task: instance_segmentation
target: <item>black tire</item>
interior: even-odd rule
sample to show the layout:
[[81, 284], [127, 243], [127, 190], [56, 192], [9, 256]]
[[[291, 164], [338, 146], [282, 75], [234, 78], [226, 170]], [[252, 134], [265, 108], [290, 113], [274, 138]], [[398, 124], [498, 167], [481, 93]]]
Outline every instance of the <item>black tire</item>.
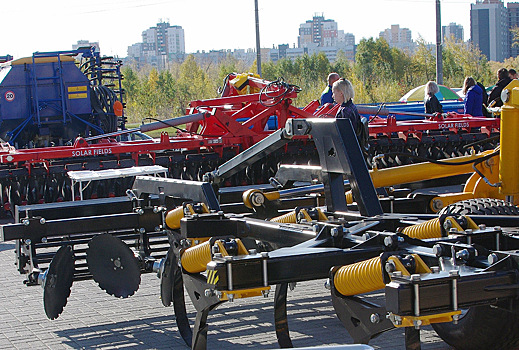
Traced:
[[[515, 312], [511, 312], [498, 308], [488, 306], [483, 306], [471, 307], [462, 315], [457, 324], [449, 323], [440, 323], [432, 325], [437, 334], [448, 344], [459, 350], [490, 349], [513, 349], [519, 346], [519, 314], [516, 309]], [[458, 202], [442, 209], [438, 214], [457, 214], [468, 215], [472, 214], [481, 215], [519, 215], [519, 208], [510, 203], [498, 199], [488, 198], [478, 198]]]
[[491, 198], [476, 198], [458, 202], [450, 205], [440, 210], [438, 214], [455, 214], [468, 215], [472, 214], [477, 215], [519, 215], [519, 208], [511, 203], [499, 199]]
[[458, 324], [448, 323], [441, 323], [433, 324], [432, 327], [436, 332], [444, 341], [458, 350], [499, 349], [516, 349], [519, 345], [519, 314], [516, 312], [512, 313], [505, 310], [488, 306], [478, 306], [469, 308], [465, 314], [459, 319]]

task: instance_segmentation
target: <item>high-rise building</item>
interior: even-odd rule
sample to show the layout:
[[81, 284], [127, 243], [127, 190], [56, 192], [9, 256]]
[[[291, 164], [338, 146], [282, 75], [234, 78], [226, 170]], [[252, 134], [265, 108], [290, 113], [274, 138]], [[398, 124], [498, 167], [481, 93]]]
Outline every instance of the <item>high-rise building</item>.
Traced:
[[508, 11], [501, 0], [476, 0], [476, 4], [471, 4], [470, 16], [471, 22], [471, 39], [474, 45], [477, 45], [481, 51], [489, 60], [496, 61], [502, 61], [510, 56], [509, 22]]
[[298, 48], [290, 48], [288, 44], [282, 44], [275, 48], [270, 49], [268, 59], [275, 62], [281, 59], [285, 58], [293, 60], [306, 54], [311, 55], [322, 53], [325, 55], [330, 62], [334, 63], [341, 51], [345, 58], [351, 61], [355, 61], [355, 45], [345, 46], [337, 45], [339, 46], [331, 46], [323, 47], [313, 46]]
[[406, 50], [413, 51], [416, 45], [412, 38], [412, 32], [407, 28], [402, 28], [397, 24], [395, 25], [391, 25], [391, 28], [385, 29], [384, 31], [380, 32], [379, 37], [385, 39], [388, 43], [390, 47], [395, 47], [402, 50]]
[[162, 65], [171, 60], [183, 60], [185, 53], [185, 46], [184, 31], [181, 26], [171, 26], [169, 22], [161, 22], [155, 27], [148, 28], [142, 32], [142, 43], [137, 43], [128, 47], [128, 58], [132, 59], [138, 62], [153, 64]]
[[515, 57], [519, 55], [519, 42], [514, 45], [514, 40], [516, 40], [514, 36], [514, 32], [512, 30], [519, 27], [519, 3], [512, 3], [508, 2], [507, 5], [509, 21], [509, 28], [511, 31], [509, 37], [510, 56]]
[[459, 25], [455, 23], [451, 23], [447, 26], [442, 26], [442, 36], [443, 40], [450, 38], [454, 38], [456, 41], [460, 41], [463, 42], [464, 40], [464, 31], [463, 26]]
[[338, 34], [337, 23], [331, 19], [325, 19], [323, 14], [315, 14], [312, 20], [309, 20], [300, 25], [298, 41], [298, 48], [309, 47], [315, 47], [313, 46], [323, 47], [336, 46], [338, 39]]
[[338, 30], [338, 23], [331, 19], [325, 19], [324, 14], [315, 14], [312, 19], [300, 24], [298, 40], [298, 47], [291, 48], [287, 45], [279, 45], [278, 49], [271, 50], [270, 55], [270, 59], [274, 61], [283, 58], [288, 58], [292, 59], [307, 54], [311, 55], [315, 53], [324, 52], [328, 59], [333, 62], [336, 58], [338, 52], [342, 51], [349, 60], [354, 60], [355, 50], [355, 36], [350, 33], [345, 33], [344, 30]]
[[349, 46], [355, 46], [355, 37], [354, 35], [350, 33], [346, 33], [342, 30], [339, 30], [338, 33], [337, 42], [339, 45], [342, 44]]

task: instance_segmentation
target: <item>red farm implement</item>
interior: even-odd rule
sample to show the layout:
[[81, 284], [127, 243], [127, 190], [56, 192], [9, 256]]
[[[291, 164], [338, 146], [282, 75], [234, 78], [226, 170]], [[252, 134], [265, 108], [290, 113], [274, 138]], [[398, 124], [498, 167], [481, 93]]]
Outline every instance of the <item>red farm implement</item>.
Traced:
[[[294, 107], [293, 102], [300, 88], [280, 80], [269, 82], [247, 75], [230, 74], [226, 79], [221, 97], [213, 99], [192, 101], [185, 116], [144, 125], [137, 129], [127, 130], [89, 138], [77, 138], [71, 146], [25, 149], [17, 149], [4, 143], [0, 150], [0, 200], [5, 211], [11, 210], [13, 205], [72, 200], [71, 181], [66, 175], [68, 171], [113, 169], [147, 165], [160, 165], [168, 168], [170, 177], [189, 180], [202, 180], [203, 175], [269, 135], [274, 131], [284, 126], [287, 119], [298, 118], [333, 117], [339, 106], [327, 105], [320, 107], [316, 100], [302, 108]], [[416, 157], [439, 159], [470, 153], [468, 145], [482, 149], [492, 148], [497, 141], [492, 137], [499, 133], [499, 119], [474, 118], [466, 115], [449, 114], [442, 117], [412, 121], [398, 121], [390, 115], [386, 118], [373, 117], [369, 123], [370, 145], [366, 155], [370, 164], [375, 160], [378, 168], [414, 162]], [[318, 160], [314, 145], [309, 136], [294, 137], [282, 150], [275, 151], [264, 160], [250, 166], [225, 181], [227, 185], [237, 185], [267, 183], [269, 178], [274, 175], [280, 163], [317, 164]], [[125, 190], [130, 187], [132, 179], [121, 179], [94, 182], [85, 192], [85, 198], [91, 198], [123, 195]], [[171, 137], [165, 132], [157, 139], [126, 142], [118, 142], [110, 136], [137, 131], [147, 131], [171, 126], [177, 128], [177, 134]]]

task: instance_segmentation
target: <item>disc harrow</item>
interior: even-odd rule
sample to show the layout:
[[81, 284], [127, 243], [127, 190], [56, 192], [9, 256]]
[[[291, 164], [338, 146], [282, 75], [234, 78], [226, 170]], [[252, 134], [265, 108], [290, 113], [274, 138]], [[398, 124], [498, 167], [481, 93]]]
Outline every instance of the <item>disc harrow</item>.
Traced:
[[[483, 218], [450, 214], [417, 217], [384, 213], [351, 124], [347, 120], [319, 119], [292, 119], [285, 130], [280, 130], [204, 177], [214, 183], [138, 176], [126, 197], [16, 207], [16, 224], [0, 226], [0, 239], [16, 241], [16, 260], [19, 271], [27, 276], [26, 285], [44, 284], [44, 306], [49, 318], [55, 318], [63, 311], [72, 283], [84, 279], [94, 279], [108, 294], [125, 298], [137, 291], [141, 273], [157, 273], [163, 305], [173, 305], [179, 331], [186, 343], [194, 349], [206, 349], [210, 314], [220, 304], [242, 298], [269, 297], [272, 286], [277, 286], [274, 298], [275, 328], [280, 347], [292, 346], [287, 315], [287, 286], [315, 279], [326, 279], [336, 314], [355, 341], [365, 343], [382, 332], [401, 327], [405, 328], [407, 349], [418, 348], [420, 327], [424, 325], [459, 321], [462, 309], [491, 305], [505, 314], [517, 315], [517, 269], [519, 242], [517, 235], [491, 225]], [[316, 205], [319, 198], [312, 198], [313, 206], [303, 199], [280, 200], [274, 212], [248, 210], [246, 215], [227, 211], [232, 208], [218, 202], [214, 189], [230, 171], [231, 166], [242, 169], [251, 164], [267, 150], [289, 144], [291, 138], [310, 134], [317, 140], [330, 142], [316, 142], [325, 197], [325, 206]], [[386, 305], [363, 302], [360, 294], [383, 289]], [[344, 196], [344, 177], [349, 181], [359, 212], [351, 212]], [[184, 298], [185, 289], [196, 309], [194, 328], [190, 326]], [[518, 217], [499, 217], [500, 225], [519, 227]], [[519, 341], [516, 334], [496, 343], [517, 345]], [[500, 330], [492, 329], [498, 339]], [[250, 201], [258, 204], [260, 196]], [[291, 205], [289, 213], [283, 207]], [[263, 249], [270, 246], [282, 249]]]
[[[185, 116], [144, 125], [136, 129], [124, 130], [88, 138], [77, 138], [71, 146], [61, 146], [44, 148], [16, 149], [8, 144], [1, 144], [0, 152], [0, 214], [7, 215], [13, 211], [15, 205], [25, 205], [68, 201], [80, 198], [72, 198], [72, 183], [67, 175], [67, 171], [118, 169], [137, 166], [158, 165], [166, 167], [170, 177], [183, 180], [202, 181], [204, 175], [284, 126], [287, 120], [294, 118], [329, 118], [336, 114], [338, 106], [329, 104], [321, 107], [316, 100], [301, 109], [294, 107], [292, 103], [300, 89], [281, 80], [270, 82], [245, 74], [238, 75], [233, 73], [226, 78], [221, 98], [191, 101]], [[398, 121], [391, 114], [386, 118], [372, 117], [369, 123], [369, 146], [364, 152], [369, 167], [384, 168], [418, 162], [428, 159], [438, 160], [494, 147], [497, 141], [494, 137], [499, 134], [499, 119], [474, 118], [469, 116], [450, 113], [442, 116], [432, 116], [428, 119], [423, 119], [423, 115], [416, 115], [421, 119]], [[276, 174], [280, 164], [299, 164], [318, 165], [318, 158], [311, 136], [295, 136], [283, 149], [273, 152], [265, 159], [225, 179], [226, 186], [268, 183], [270, 178]], [[119, 178], [92, 182], [83, 192], [84, 198], [101, 198], [123, 196], [132, 183], [133, 178]], [[144, 132], [163, 127], [177, 127], [177, 134], [171, 137], [165, 132], [157, 139], [126, 142], [116, 142], [113, 137], [135, 131]], [[80, 193], [76, 187], [74, 193]]]

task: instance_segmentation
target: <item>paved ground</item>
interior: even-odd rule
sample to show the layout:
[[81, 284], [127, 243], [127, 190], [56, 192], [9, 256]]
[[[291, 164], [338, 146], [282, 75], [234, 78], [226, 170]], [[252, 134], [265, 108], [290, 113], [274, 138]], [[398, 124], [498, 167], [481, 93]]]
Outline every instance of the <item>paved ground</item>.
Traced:
[[[143, 275], [140, 288], [135, 295], [127, 299], [117, 299], [106, 294], [92, 281], [75, 282], [63, 314], [57, 320], [51, 321], [45, 317], [42, 304], [42, 289], [38, 287], [27, 287], [22, 284], [23, 276], [19, 275], [13, 265], [14, 261], [13, 244], [0, 243], [0, 349], [61, 349], [65, 348], [86, 349], [187, 349], [177, 331], [172, 308], [163, 307], [159, 299], [159, 280], [152, 274]], [[273, 326], [273, 292], [268, 299], [256, 298], [223, 304], [209, 316], [208, 349], [278, 349]], [[298, 285], [288, 296], [289, 324], [293, 341], [295, 347], [346, 344], [353, 342], [334, 313], [328, 292], [323, 286], [323, 281], [315, 281]], [[403, 331], [393, 330], [372, 341], [370, 345], [378, 349], [400, 349], [404, 348]], [[449, 349], [429, 327], [422, 330], [422, 349]], [[189, 319], [194, 320], [195, 313], [193, 305], [188, 304]]]

